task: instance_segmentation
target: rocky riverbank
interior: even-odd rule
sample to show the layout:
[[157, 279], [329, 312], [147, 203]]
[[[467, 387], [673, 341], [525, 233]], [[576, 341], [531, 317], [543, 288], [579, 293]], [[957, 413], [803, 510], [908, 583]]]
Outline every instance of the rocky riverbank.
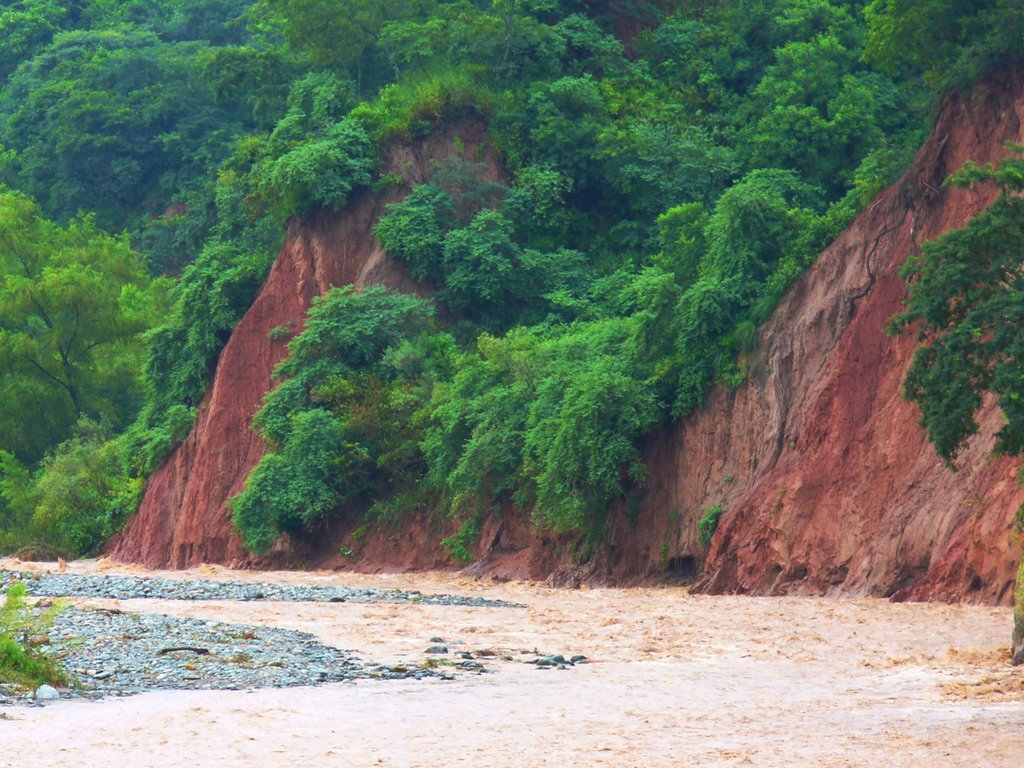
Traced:
[[[449, 653], [448, 646], [434, 646], [421, 664], [386, 664], [365, 660], [353, 652], [321, 643], [309, 632], [103, 608], [70, 605], [58, 611], [51, 624], [30, 640], [36, 649], [60, 661], [74, 682], [62, 695], [80, 698], [129, 695], [149, 690], [170, 689], [231, 690], [299, 686], [364, 679], [450, 679], [458, 673], [481, 673], [487, 670], [468, 650]], [[415, 591], [244, 582], [236, 580], [191, 580], [113, 575], [4, 570], [0, 572], [0, 594], [17, 581], [25, 584], [31, 596], [39, 599], [37, 611], [52, 605], [54, 598], [82, 598], [120, 600], [342, 602], [505, 608], [524, 607], [511, 602], [450, 594], [430, 595]], [[0, 687], [0, 705], [38, 702], [31, 693], [20, 693]]]
[[291, 584], [257, 583], [231, 580], [176, 579], [100, 574], [59, 573], [40, 571], [0, 570], [0, 594], [16, 581], [24, 582], [30, 595], [41, 597], [78, 597], [115, 599], [222, 600], [244, 601], [263, 600], [302, 602], [386, 602], [402, 604], [447, 605], [453, 606], [523, 608], [522, 604], [449, 594], [424, 594], [418, 591], [408, 591]]

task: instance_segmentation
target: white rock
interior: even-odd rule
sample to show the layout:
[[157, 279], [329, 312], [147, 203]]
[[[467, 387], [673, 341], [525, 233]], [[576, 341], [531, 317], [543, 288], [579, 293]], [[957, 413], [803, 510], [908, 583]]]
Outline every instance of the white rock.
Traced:
[[54, 700], [59, 699], [60, 695], [56, 689], [48, 685], [43, 684], [35, 691], [35, 698], [38, 700]]

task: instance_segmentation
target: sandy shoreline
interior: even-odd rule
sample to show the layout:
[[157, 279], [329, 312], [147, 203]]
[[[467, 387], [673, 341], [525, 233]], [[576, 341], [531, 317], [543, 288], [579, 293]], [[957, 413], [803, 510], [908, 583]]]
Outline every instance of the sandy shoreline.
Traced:
[[[63, 702], [40, 709], [12, 709], [0, 724], [0, 766], [193, 766], [197, 765], [296, 766], [631, 766], [752, 765], [1019, 766], [1024, 749], [1024, 670], [1007, 667], [1010, 609], [858, 600], [689, 596], [683, 589], [556, 590], [532, 583], [486, 584], [449, 574], [367, 575], [327, 573], [252, 573], [205, 567], [169, 577], [233, 578], [452, 592], [524, 603], [527, 609], [378, 604], [294, 604], [263, 602], [87, 601], [91, 604], [305, 630], [329, 643], [386, 663], [421, 662], [431, 637], [439, 636], [468, 650], [585, 654], [593, 663], [568, 670], [540, 670], [515, 660], [489, 663], [496, 673], [450, 681], [376, 681], [248, 692], [161, 692], [99, 703]], [[141, 569], [91, 562], [70, 564], [76, 572], [146, 573]]]

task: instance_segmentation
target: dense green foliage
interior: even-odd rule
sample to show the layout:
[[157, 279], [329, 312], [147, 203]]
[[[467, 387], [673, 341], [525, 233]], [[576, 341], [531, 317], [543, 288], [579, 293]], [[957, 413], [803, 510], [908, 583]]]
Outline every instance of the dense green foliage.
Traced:
[[[285, 219], [338, 211], [363, 190], [403, 184], [379, 169], [395, 148], [470, 118], [486, 125], [490, 143], [472, 156], [459, 143], [375, 223], [382, 246], [425, 286], [426, 299], [377, 290], [335, 290], [316, 303], [255, 423], [270, 449], [232, 504], [247, 546], [263, 552], [284, 532], [300, 535], [340, 516], [394, 524], [405, 510], [436, 506], [461, 522], [445, 545], [457, 561], [469, 558], [483, 518], [513, 502], [530, 511], [537, 524], [597, 541], [610, 508], [645, 481], [640, 444], [657, 427], [702, 405], [710, 386], [741, 382], [758, 326], [823, 246], [901, 169], [922, 135], [929, 97], [949, 81], [935, 74], [940, 57], [956, 57], [967, 79], [1019, 49], [1019, 13], [1010, 1], [937, 4], [924, 24], [913, 25], [913, 4], [887, 0], [738, 0], [726, 3], [577, 2], [573, 0], [214, 0], [89, 0], [63, 5], [47, 0], [19, 0], [0, 9], [0, 181], [36, 198], [39, 209], [17, 192], [0, 198], [0, 243], [35, 243], [25, 276], [3, 264], [0, 389], [0, 483], [0, 548], [42, 538], [68, 552], [92, 552], [125, 518], [149, 473], [188, 431], [222, 346], [254, 297], [280, 244]], [[102, 236], [98, 227], [127, 232], [125, 239]], [[82, 332], [60, 335], [73, 316]]]
[[141, 259], [124, 241], [99, 232], [91, 218], [77, 219], [63, 227], [41, 218], [37, 207], [20, 193], [0, 192], [0, 393], [0, 548], [8, 550], [38, 539], [63, 552], [94, 553], [134, 508], [142, 483], [141, 475], [130, 474], [122, 440], [112, 440], [114, 434], [130, 425], [145, 394], [141, 368], [144, 355], [143, 332], [152, 325], [165, 303], [163, 283], [150, 281]]
[[244, 29], [229, 23], [249, 5], [241, 0], [215, 2], [114, 3], [97, 0], [60, 6], [47, 0], [24, 0], [7, 6], [0, 16], [0, 27], [21, 38], [16, 59], [4, 44], [0, 59], [6, 82], [0, 93], [0, 143], [12, 151], [0, 179], [36, 197], [46, 214], [64, 221], [82, 210], [94, 212], [100, 225], [109, 228], [145, 228], [147, 218], [160, 212], [208, 173], [227, 153], [231, 139], [248, 129], [247, 108], [240, 100], [217, 99], [209, 65], [219, 47], [242, 41]]
[[76, 219], [64, 228], [42, 218], [35, 203], [17, 192], [0, 192], [0, 429], [0, 445], [25, 462], [34, 462], [66, 435], [81, 416], [103, 417], [122, 427], [129, 422], [142, 394], [139, 372], [142, 350], [138, 335], [149, 326], [160, 303], [160, 284], [151, 284], [142, 262], [123, 239], [112, 238], [98, 231], [91, 218]]
[[234, 520], [247, 546], [260, 552], [270, 546], [281, 532], [316, 525], [345, 502], [359, 499], [370, 493], [384, 494], [401, 482], [403, 470], [416, 453], [415, 443], [409, 444], [403, 409], [415, 394], [393, 380], [403, 354], [400, 343], [425, 329], [432, 311], [424, 301], [376, 287], [357, 294], [348, 288], [334, 289], [313, 303], [305, 330], [290, 343], [291, 356], [281, 364], [275, 373], [284, 380], [269, 394], [255, 421], [271, 449], [252, 473], [244, 491], [233, 500]]
[[1015, 0], [873, 0], [864, 9], [869, 31], [865, 52], [867, 58], [886, 71], [920, 74], [932, 88], [968, 84], [987, 72], [1019, 60], [1024, 47], [1024, 7]]

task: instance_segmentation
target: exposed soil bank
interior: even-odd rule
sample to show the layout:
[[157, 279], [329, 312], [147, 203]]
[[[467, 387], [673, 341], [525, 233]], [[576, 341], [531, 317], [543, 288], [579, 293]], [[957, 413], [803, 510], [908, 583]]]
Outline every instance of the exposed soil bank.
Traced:
[[[541, 670], [516, 662], [495, 663], [496, 673], [454, 681], [374, 682], [251, 692], [163, 692], [103, 703], [63, 702], [41, 709], [9, 710], [12, 722], [0, 721], [1, 760], [17, 766], [49, 762], [67, 768], [113, 766], [302, 765], [404, 766], [677, 766], [681, 765], [836, 766], [1019, 766], [1024, 728], [1024, 670], [1007, 667], [1010, 609], [826, 598], [756, 598], [688, 595], [683, 589], [558, 590], [528, 582], [491, 585], [457, 576], [432, 574], [376, 576], [318, 573], [244, 574], [206, 568], [176, 575], [459, 593], [526, 603], [526, 611], [445, 606], [148, 601], [103, 601], [104, 605], [311, 631], [324, 641], [384, 661], [420, 661], [432, 635], [463, 640], [466, 648], [533, 649], [587, 654], [593, 662], [566, 671]], [[96, 564], [75, 564], [72, 570], [96, 570]]]
[[[186, 441], [177, 447], [149, 480], [140, 507], [123, 533], [108, 546], [115, 558], [153, 566], [192, 567], [205, 562], [247, 564], [259, 562], [246, 551], [232, 525], [228, 500], [240, 492], [251, 469], [259, 462], [265, 448], [262, 438], [249, 427], [271, 385], [274, 368], [287, 354], [287, 342], [302, 329], [312, 299], [334, 286], [353, 285], [359, 287], [380, 284], [409, 293], [421, 290], [400, 263], [386, 256], [373, 234], [373, 225], [391, 203], [405, 195], [402, 185], [384, 188], [363, 190], [338, 216], [324, 214], [289, 223], [285, 244], [253, 304], [234, 331], [220, 355], [211, 384], [199, 406], [196, 421]], [[457, 156], [456, 147], [470, 162], [482, 162], [490, 174], [497, 175], [497, 165], [479, 121], [469, 120], [409, 147], [395, 147], [385, 154], [383, 171], [399, 175], [412, 185], [428, 181], [432, 161]], [[277, 560], [295, 558], [295, 549], [284, 543], [275, 553]]]
[[[995, 189], [941, 189], [943, 180], [965, 161], [994, 162], [1006, 155], [1005, 141], [1024, 141], [1024, 75], [1010, 70], [966, 95], [947, 98], [930, 138], [899, 182], [883, 192], [794, 285], [760, 333], [748, 381], [734, 392], [715, 391], [704, 411], [649, 440], [645, 448], [650, 477], [643, 492], [611, 514], [609, 536], [595, 559], [579, 568], [551, 536], [535, 531], [515, 509], [485, 523], [472, 573], [507, 578], [551, 578], [553, 583], [628, 584], [650, 579], [699, 577], [697, 590], [713, 593], [874, 595], [904, 599], [1009, 604], [1021, 545], [1013, 530], [1014, 513], [1024, 500], [1015, 462], [989, 455], [1001, 415], [991, 406], [981, 415], [982, 432], [963, 454], [955, 475], [943, 465], [921, 431], [916, 408], [901, 399], [900, 386], [917, 344], [911, 336], [890, 338], [882, 332], [907, 292], [899, 268], [921, 242], [963, 224], [993, 201]], [[311, 297], [333, 284], [378, 282], [414, 290], [399, 266], [383, 256], [370, 228], [392, 193], [367, 193], [332, 219], [297, 223], [255, 304], [226, 347], [193, 432], [150, 481], [140, 510], [111, 551], [116, 560], [182, 568], [206, 562], [253, 565], [231, 528], [226, 500], [238, 491], [264, 447], [247, 426], [270, 384], [270, 371], [286, 350], [266, 335], [276, 325], [299, 329]], [[358, 543], [355, 560], [332, 557], [344, 540], [345, 526], [320, 534], [317, 541], [283, 542], [272, 563], [303, 566], [352, 567], [368, 571], [434, 569], [450, 565], [440, 545], [444, 525], [424, 514], [404, 522], [401, 531], [373, 531]], [[453, 153], [457, 134], [467, 155], [487, 154], [479, 125], [464, 125], [398, 153], [392, 166], [423, 179], [431, 158]], [[724, 509], [718, 532], [707, 554], [697, 544], [697, 520], [713, 505]]]
[[695, 526], [705, 508], [721, 504], [724, 514], [696, 588], [710, 593], [894, 595], [899, 599], [1010, 603], [1021, 546], [1013, 526], [1024, 492], [1017, 482], [1018, 461], [992, 458], [993, 437], [1003, 419], [991, 402], [980, 416], [981, 433], [960, 457], [956, 474], [945, 467], [919, 427], [917, 407], [901, 399], [901, 385], [918, 343], [912, 334], [893, 339], [883, 333], [890, 317], [898, 312], [907, 289], [899, 268], [921, 243], [965, 223], [995, 198], [994, 188], [941, 189], [944, 179], [968, 160], [993, 163], [1006, 156], [1005, 141], [1024, 142], [1024, 76], [1014, 70], [964, 96], [948, 98], [932, 133], [901, 180], [878, 196], [789, 291], [760, 334], [747, 383], [734, 392], [716, 390], [704, 411], [648, 446], [651, 479], [632, 531], [626, 514], [618, 517], [612, 546], [598, 568], [616, 577], [655, 572], [666, 563], [692, 566], [701, 556]]

